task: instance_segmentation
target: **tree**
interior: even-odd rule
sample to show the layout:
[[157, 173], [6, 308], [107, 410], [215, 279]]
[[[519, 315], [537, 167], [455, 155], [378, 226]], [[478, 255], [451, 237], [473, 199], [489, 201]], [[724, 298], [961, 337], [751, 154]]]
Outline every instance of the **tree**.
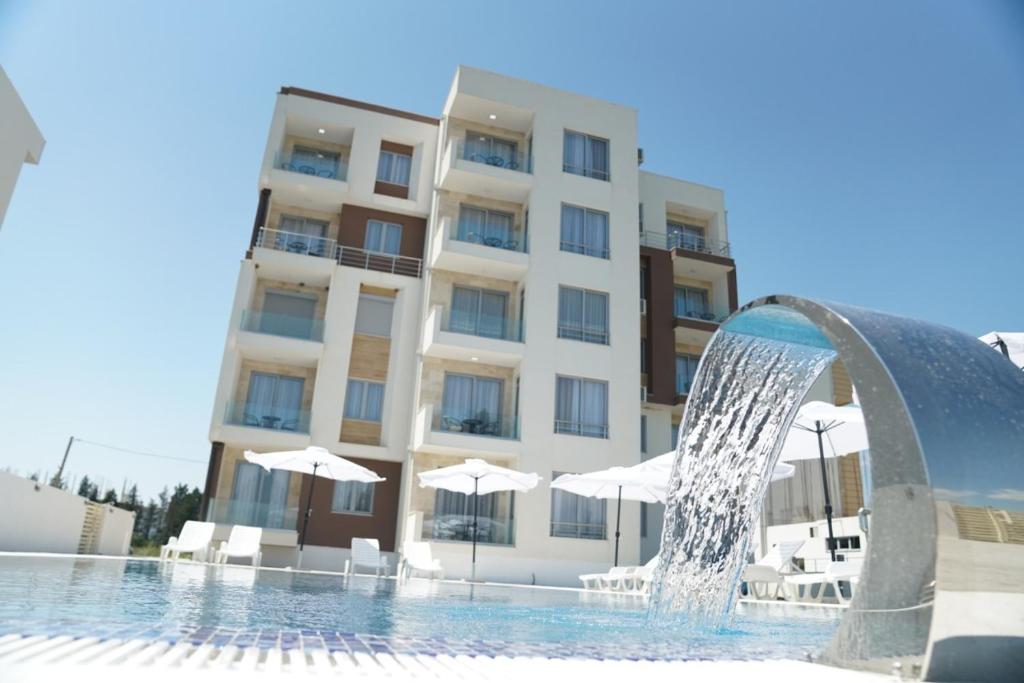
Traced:
[[81, 480], [77, 491], [77, 495], [88, 498], [92, 489], [93, 484], [86, 474]]
[[166, 542], [169, 536], [178, 533], [186, 521], [198, 519], [198, 516], [202, 495], [198, 488], [194, 488], [190, 491], [186, 484], [178, 484], [174, 489], [173, 493], [168, 501], [162, 532], [159, 540], [161, 544]]
[[116, 492], [113, 488], [109, 488], [106, 492], [100, 502], [106, 504], [117, 504], [117, 496]]

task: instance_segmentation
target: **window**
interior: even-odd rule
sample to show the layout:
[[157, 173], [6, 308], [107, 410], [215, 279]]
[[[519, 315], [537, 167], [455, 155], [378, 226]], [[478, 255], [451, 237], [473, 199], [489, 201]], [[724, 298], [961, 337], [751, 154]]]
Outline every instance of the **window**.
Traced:
[[288, 170], [326, 178], [337, 178], [340, 158], [339, 154], [296, 145], [293, 149], [291, 160]]
[[675, 450], [678, 445], [677, 441], [679, 433], [680, 424], [675, 424], [671, 426], [670, 437], [670, 444], [671, 450]]
[[683, 286], [676, 286], [674, 290], [674, 317], [687, 317], [701, 319], [714, 319], [714, 315], [710, 311], [707, 290]]
[[273, 528], [283, 528], [289, 524], [294, 527], [294, 518], [286, 520], [288, 491], [291, 473], [285, 470], [274, 470], [268, 471], [256, 464], [240, 461], [236, 465], [230, 501], [223, 510], [217, 508], [213, 521], [226, 524], [237, 524]]
[[556, 382], [555, 432], [608, 439], [607, 382], [559, 376]]
[[344, 418], [376, 422], [381, 421], [384, 384], [365, 380], [348, 379], [344, 411]]
[[697, 369], [699, 362], [699, 357], [683, 354], [676, 355], [676, 395], [684, 395], [689, 393], [693, 381], [696, 375]]
[[501, 410], [503, 387], [503, 380], [451, 373], [445, 373], [440, 430], [445, 431], [466, 432], [500, 437], [503, 433]]
[[608, 319], [608, 294], [569, 287], [559, 286], [559, 303], [558, 336], [562, 338], [601, 344], [609, 344]]
[[646, 338], [641, 338], [640, 343], [641, 359], [640, 357], [641, 373], [647, 373], [647, 342]]
[[370, 220], [367, 224], [364, 247], [368, 251], [395, 255], [399, 255], [403, 225], [375, 220]]
[[331, 512], [336, 513], [359, 514], [371, 515], [373, 510], [373, 504], [374, 484], [354, 481], [336, 481], [332, 497]]
[[647, 453], [647, 415], [641, 415], [641, 453]]
[[449, 331], [501, 339], [508, 338], [506, 316], [508, 294], [503, 292], [455, 286], [452, 293], [452, 302], [448, 327]]
[[668, 221], [667, 226], [668, 244], [669, 248], [680, 248], [688, 250], [702, 252], [706, 251], [704, 235], [704, 228], [700, 226], [691, 224]]
[[251, 372], [243, 416], [243, 424], [287, 431], [298, 431], [303, 428], [308, 428], [301, 408], [304, 385], [303, 378], [255, 372]]
[[561, 218], [561, 237], [560, 250], [569, 252], [606, 259], [610, 257], [609, 242], [609, 221], [607, 213], [570, 205], [563, 204]]
[[281, 231], [321, 238], [326, 236], [329, 223], [325, 221], [298, 216], [290, 215], [282, 215], [279, 220], [278, 225], [279, 230]]
[[410, 178], [411, 156], [395, 152], [381, 150], [379, 158], [377, 180], [383, 182], [408, 187]]
[[518, 170], [520, 166], [517, 156], [517, 142], [499, 138], [486, 134], [471, 132], [467, 132], [464, 153], [464, 158], [468, 160], [495, 166]]
[[394, 299], [366, 294], [360, 294], [355, 323], [355, 332], [383, 337], [390, 337]]
[[563, 170], [566, 172], [602, 180], [609, 180], [609, 145], [608, 140], [565, 130], [563, 148]]
[[[431, 519], [424, 519], [423, 537], [441, 540], [472, 541], [472, 533], [474, 496], [445, 490], [436, 490], [435, 495], [433, 515]], [[476, 538], [478, 543], [510, 545], [514, 543], [514, 509], [515, 497], [513, 492], [504, 491], [476, 496], [477, 528]]]
[[857, 550], [861, 549], [860, 536], [840, 536], [834, 538], [835, 544], [835, 549], [840, 550]]
[[[558, 489], [551, 489], [551, 513], [550, 536], [557, 537], [603, 540], [606, 538], [606, 513], [607, 505], [605, 500], [582, 496]], [[564, 473], [555, 471], [552, 475], [552, 480]]]
[[460, 207], [456, 239], [460, 241], [478, 243], [490, 246], [516, 250], [520, 247], [514, 233], [514, 216], [510, 213], [464, 205]]

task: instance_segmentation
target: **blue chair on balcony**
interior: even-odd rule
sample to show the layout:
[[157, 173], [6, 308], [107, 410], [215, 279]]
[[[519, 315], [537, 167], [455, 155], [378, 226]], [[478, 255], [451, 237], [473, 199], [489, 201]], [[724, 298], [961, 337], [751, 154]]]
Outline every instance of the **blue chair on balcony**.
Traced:
[[296, 419], [289, 420], [283, 421], [280, 425], [279, 430], [285, 431], [296, 432], [298, 428], [298, 420]]
[[519, 240], [509, 240], [505, 241], [502, 247], [507, 250], [518, 251], [519, 249]]
[[462, 432], [463, 430], [463, 421], [452, 416], [445, 415], [441, 417], [440, 424], [441, 431]]

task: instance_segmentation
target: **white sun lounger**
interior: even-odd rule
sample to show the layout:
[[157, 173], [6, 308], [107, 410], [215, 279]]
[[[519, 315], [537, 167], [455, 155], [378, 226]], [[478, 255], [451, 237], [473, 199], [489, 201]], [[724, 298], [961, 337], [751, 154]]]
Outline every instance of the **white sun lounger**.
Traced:
[[415, 541], [408, 541], [403, 544], [403, 552], [398, 573], [407, 578], [415, 572], [427, 574], [428, 578], [443, 578], [444, 571], [439, 559], [433, 558], [429, 542]]
[[169, 558], [176, 562], [181, 553], [191, 553], [194, 559], [198, 561], [205, 561], [209, 547], [211, 543], [215, 528], [215, 524], [211, 522], [186, 521], [178, 537], [170, 537], [167, 544], [163, 545], [160, 550], [160, 559], [165, 561]]
[[378, 539], [353, 538], [351, 544], [351, 558], [345, 561], [344, 574], [349, 575], [355, 573], [357, 567], [372, 568], [377, 576], [386, 575], [388, 570], [387, 558], [380, 553]]
[[[861, 568], [859, 563], [844, 561], [837, 561], [829, 564], [824, 572], [801, 574], [782, 577], [784, 582], [783, 589], [787, 600], [794, 602], [800, 602], [821, 603], [825, 601], [827, 588], [831, 586], [837, 603], [843, 605], [848, 604], [853, 594], [854, 588], [858, 582]], [[849, 596], [844, 595], [841, 583], [847, 583], [849, 587]]]
[[635, 570], [633, 577], [634, 590], [644, 593], [649, 592], [652, 584], [654, 575], [660, 560], [660, 555], [656, 555], [644, 565]]
[[742, 579], [747, 582], [748, 592], [754, 599], [763, 600], [775, 600], [786, 596], [784, 589], [784, 572], [797, 569], [793, 563], [793, 556], [803, 546], [804, 541], [783, 541], [775, 544], [758, 562], [745, 567], [742, 574]]
[[254, 567], [260, 567], [262, 557], [261, 548], [262, 528], [238, 525], [232, 527], [228, 541], [222, 542], [215, 555], [214, 563], [225, 564], [229, 558], [250, 558]]

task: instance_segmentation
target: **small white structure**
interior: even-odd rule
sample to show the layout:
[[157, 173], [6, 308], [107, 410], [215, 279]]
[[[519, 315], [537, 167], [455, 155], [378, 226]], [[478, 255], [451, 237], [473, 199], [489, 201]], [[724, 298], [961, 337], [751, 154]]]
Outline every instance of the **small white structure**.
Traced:
[[0, 147], [0, 226], [1, 226], [23, 163], [39, 164], [45, 143], [44, 138], [4, 70], [0, 66]]
[[108, 505], [97, 503], [60, 489], [6, 472], [0, 472], [0, 500], [4, 501], [4, 514], [0, 516], [0, 551], [71, 553], [111, 555], [126, 555], [129, 549], [135, 518], [135, 513]]

